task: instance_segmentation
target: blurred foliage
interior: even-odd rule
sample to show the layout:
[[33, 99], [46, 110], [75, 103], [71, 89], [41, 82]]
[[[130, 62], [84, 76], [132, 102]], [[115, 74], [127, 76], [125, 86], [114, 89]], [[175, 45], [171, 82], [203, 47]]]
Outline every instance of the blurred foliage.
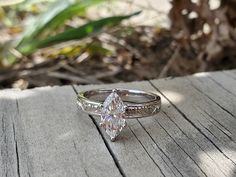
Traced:
[[[171, 21], [171, 35], [174, 37], [176, 46], [175, 55], [169, 63], [169, 70], [178, 74], [192, 73], [220, 69], [228, 69], [235, 68], [236, 64], [235, 56], [236, 58], [236, 20], [236, 0], [219, 0], [218, 6], [212, 8], [209, 0], [200, 0], [196, 2], [188, 0], [171, 1], [172, 7], [169, 12], [169, 17]], [[161, 76], [166, 77], [166, 73]]]
[[26, 41], [25, 43], [25, 38], [23, 38], [23, 42], [18, 45], [17, 48], [22, 54], [27, 55], [31, 54], [35, 50], [41, 48], [47, 47], [54, 44], [59, 44], [59, 43], [68, 41], [73, 40], [77, 40], [90, 36], [90, 35], [101, 31], [105, 26], [109, 27], [117, 24], [124, 19], [129, 18], [134, 15], [136, 15], [140, 13], [141, 12], [137, 12], [130, 15], [124, 16], [116, 16], [105, 18], [98, 20], [86, 23], [86, 24], [81, 26], [77, 28], [72, 28], [68, 29], [63, 32], [50, 37], [47, 37], [41, 40], [39, 39], [38, 41], [38, 37], [34, 37], [34, 41], [31, 36], [29, 36], [30, 40], [28, 40], [28, 36], [26, 37]]
[[[164, 28], [160, 25], [141, 25], [151, 18], [145, 16], [146, 11], [138, 18], [125, 25], [118, 24], [123, 20], [138, 14], [141, 12], [132, 13], [134, 8], [129, 9], [131, 1], [126, 4], [127, 9], [122, 6], [113, 6], [110, 1], [104, 0], [26, 0], [24, 1], [11, 1], [10, 7], [6, 2], [4, 7], [0, 7], [0, 70], [0, 87], [13, 87], [28, 88], [49, 85], [80, 84], [92, 84], [151, 79], [169, 76], [181, 76], [198, 72], [205, 71], [236, 68], [236, 62], [236, 30], [236, 5], [235, 0], [218, 0], [214, 1], [202, 0], [170, 0], [171, 8], [169, 12], [165, 11], [165, 15], [170, 19], [169, 28]], [[114, 16], [122, 10], [130, 15]], [[161, 13], [151, 6], [147, 10], [153, 9], [157, 14]], [[122, 2], [115, 1], [116, 5]]]
[[[3, 19], [3, 24], [12, 32], [11, 40], [7, 40], [0, 43], [0, 62], [3, 64], [11, 64], [15, 62], [17, 58], [21, 58], [30, 55], [38, 49], [73, 40], [77, 40], [94, 35], [106, 27], [114, 26], [123, 20], [131, 17], [140, 13], [140, 11], [129, 15], [108, 17], [96, 20], [89, 20], [86, 16], [86, 10], [90, 7], [106, 1], [104, 0], [49, 0], [51, 1], [42, 0], [38, 1], [34, 0], [26, 0], [24, 1], [18, 1], [1, 4], [5, 6], [0, 7], [0, 18]], [[83, 24], [75, 27], [67, 24], [68, 21], [74, 18], [79, 18]], [[42, 12], [42, 9], [48, 9]], [[15, 24], [20, 24], [19, 27]], [[21, 24], [26, 22], [28, 24]]]
[[94, 5], [98, 3], [104, 1], [102, 0], [80, 0], [82, 1], [74, 0], [60, 0], [62, 1], [57, 1], [49, 5], [48, 10], [45, 12], [41, 14], [36, 18], [34, 20], [30, 26], [26, 29], [24, 34], [23, 34], [22, 38], [17, 46], [17, 49], [23, 53], [29, 53], [29, 49], [27, 50], [25, 46], [29, 46], [29, 42], [34, 42], [34, 40], [38, 40], [48, 36], [61, 26], [63, 26], [65, 21], [74, 17], [75, 16], [80, 16], [85, 15], [85, 11], [89, 6]]

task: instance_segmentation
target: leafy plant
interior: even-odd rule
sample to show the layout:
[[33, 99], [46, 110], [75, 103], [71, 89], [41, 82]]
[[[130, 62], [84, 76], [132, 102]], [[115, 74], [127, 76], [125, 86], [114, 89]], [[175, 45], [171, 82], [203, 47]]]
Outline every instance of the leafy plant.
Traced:
[[[68, 28], [65, 24], [66, 21], [70, 20], [74, 17], [82, 17], [86, 16], [86, 12], [89, 7], [93, 6], [106, 1], [107, 0], [39, 0], [40, 4], [48, 6], [47, 10], [34, 17], [30, 24], [26, 27], [24, 31], [17, 40], [12, 40], [6, 43], [0, 44], [0, 65], [8, 66], [13, 64], [16, 60], [16, 58], [22, 58], [22, 56], [27, 56], [32, 54], [38, 49], [46, 47], [60, 43], [65, 42], [72, 40], [77, 40], [94, 35], [102, 31], [106, 27], [110, 27], [115, 25], [119, 23], [123, 20], [131, 17], [140, 13], [140, 12], [133, 13], [129, 15], [113, 16], [96, 20], [94, 21], [90, 21], [81, 26], [74, 28]], [[25, 0], [21, 3], [6, 7], [14, 12], [16, 18], [12, 18], [21, 21], [22, 15], [19, 19], [17, 14], [33, 16], [26, 9], [30, 6], [35, 5], [36, 0]], [[27, 8], [23, 8], [27, 6], [28, 4]], [[22, 26], [19, 27], [22, 29]]]
[[105, 1], [103, 0], [59, 0], [61, 1], [56, 1], [50, 5], [49, 6], [47, 11], [39, 15], [25, 31], [18, 43], [17, 48], [23, 51], [24, 45], [28, 43], [41, 38], [49, 34], [56, 29], [64, 24], [65, 21], [72, 18], [72, 17], [84, 14], [85, 10], [90, 6], [103, 2]]
[[115, 25], [123, 20], [131, 17], [140, 13], [141, 12], [137, 12], [132, 14], [124, 16], [116, 16], [104, 18], [99, 20], [90, 22], [77, 28], [73, 28], [65, 30], [65, 31], [54, 36], [45, 38], [46, 39], [38, 40], [34, 40], [29, 43], [29, 42], [24, 43], [23, 47], [22, 44], [18, 46], [18, 50], [22, 53], [26, 55], [30, 54], [36, 50], [37, 49], [46, 47], [63, 42], [69, 41], [72, 40], [78, 40], [91, 35], [99, 32], [105, 27], [109, 27]]
[[48, 46], [71, 40], [78, 40], [96, 33], [100, 31], [105, 27], [109, 27], [118, 23], [125, 19], [129, 18], [140, 13], [141, 12], [137, 12], [129, 15], [121, 16], [116, 16], [100, 19], [95, 21], [89, 22], [77, 28], [64, 29], [65, 31], [55, 35], [49, 36], [56, 32], [54, 31], [64, 24], [65, 21], [79, 15], [83, 15], [86, 10], [89, 6], [104, 2], [104, 0], [69, 0], [71, 1], [65, 0], [60, 0], [62, 1], [57, 1], [52, 4], [46, 12], [41, 14], [25, 32], [22, 37], [17, 43], [16, 48], [21, 54], [26, 55], [30, 55], [36, 50], [40, 48], [48, 47]]

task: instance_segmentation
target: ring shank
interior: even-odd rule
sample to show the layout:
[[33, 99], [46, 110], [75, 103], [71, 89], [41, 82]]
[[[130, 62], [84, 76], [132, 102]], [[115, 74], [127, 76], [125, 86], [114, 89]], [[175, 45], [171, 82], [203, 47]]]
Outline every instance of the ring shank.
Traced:
[[[125, 104], [126, 105], [126, 109], [124, 118], [127, 119], [132, 118], [136, 118], [147, 117], [155, 114], [159, 112], [161, 105], [161, 100], [160, 96], [156, 95], [157, 94], [137, 90], [119, 89], [117, 89], [117, 93]], [[93, 90], [81, 92], [78, 95], [78, 102], [77, 102], [81, 109], [86, 112], [93, 115], [100, 115], [102, 110], [102, 106], [104, 101], [108, 95], [112, 92], [112, 90], [104, 89], [96, 89], [98, 90]]]

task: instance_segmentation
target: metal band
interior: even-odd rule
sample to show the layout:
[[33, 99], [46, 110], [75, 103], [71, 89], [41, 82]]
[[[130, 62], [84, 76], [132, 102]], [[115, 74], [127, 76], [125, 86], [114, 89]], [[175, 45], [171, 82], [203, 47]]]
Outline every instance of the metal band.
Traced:
[[[147, 117], [155, 114], [158, 113], [161, 107], [161, 97], [153, 93], [136, 90], [121, 89], [117, 89], [117, 92], [126, 106], [124, 118], [126, 119], [135, 118]], [[81, 109], [89, 114], [96, 115], [101, 115], [101, 111], [103, 106], [103, 103], [106, 98], [112, 91], [111, 89], [96, 89], [98, 90], [93, 90], [81, 92], [78, 95], [78, 100], [77, 102], [80, 108]]]

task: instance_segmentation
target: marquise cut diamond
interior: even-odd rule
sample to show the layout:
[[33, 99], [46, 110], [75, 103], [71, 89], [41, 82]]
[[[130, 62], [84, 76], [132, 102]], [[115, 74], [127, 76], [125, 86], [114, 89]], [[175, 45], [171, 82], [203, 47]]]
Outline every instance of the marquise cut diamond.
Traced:
[[111, 94], [105, 99], [101, 113], [101, 126], [105, 128], [106, 133], [110, 136], [111, 140], [115, 140], [115, 139], [126, 125], [126, 122], [124, 118], [125, 109], [125, 105], [118, 94], [116, 90], [113, 90]]

